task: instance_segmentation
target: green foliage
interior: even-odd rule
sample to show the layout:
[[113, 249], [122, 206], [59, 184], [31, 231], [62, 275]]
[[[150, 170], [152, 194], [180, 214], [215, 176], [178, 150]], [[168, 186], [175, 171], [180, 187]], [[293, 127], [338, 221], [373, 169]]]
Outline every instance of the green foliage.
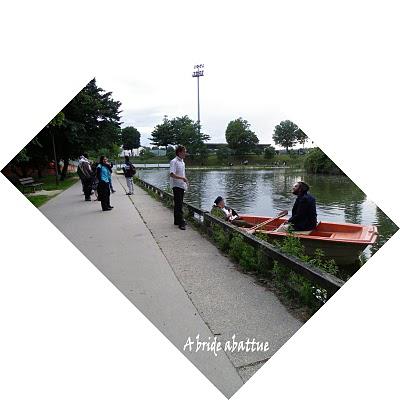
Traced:
[[124, 151], [125, 150], [129, 150], [136, 149], [140, 147], [140, 139], [141, 135], [140, 133], [135, 127], [131, 126], [126, 126], [128, 127], [124, 127], [121, 131], [121, 138]]
[[34, 206], [38, 208], [47, 202], [51, 197], [51, 196], [42, 195], [38, 195], [36, 196], [28, 196], [27, 198]]
[[114, 160], [118, 159], [121, 152], [121, 149], [119, 145], [115, 144], [111, 144], [109, 147], [97, 149], [97, 150], [88, 152], [89, 159], [98, 161], [101, 155], [103, 155], [107, 156], [110, 160]]
[[27, 164], [32, 167], [39, 170], [54, 158], [53, 147], [53, 137], [58, 159], [64, 160], [64, 168], [62, 172], [62, 180], [66, 175], [70, 158], [76, 158], [84, 152], [93, 151], [103, 148], [110, 148], [111, 144], [120, 144], [120, 135], [119, 110], [121, 103], [112, 99], [111, 92], [106, 92], [97, 86], [95, 79], [93, 79], [55, 116], [23, 150], [20, 155], [14, 158], [12, 163], [21, 167]]
[[212, 229], [212, 235], [213, 239], [216, 243], [218, 248], [219, 248], [223, 251], [227, 251], [229, 248], [229, 236], [220, 226], [214, 225]]
[[273, 160], [276, 155], [276, 151], [274, 147], [270, 145], [269, 145], [264, 148], [264, 158], [267, 160]]
[[168, 160], [173, 160], [171, 159], [175, 158], [176, 154], [175, 155], [175, 150], [172, 146], [168, 146], [166, 150], [166, 158], [167, 156]]
[[155, 127], [150, 138], [151, 144], [168, 148], [169, 145], [182, 145], [186, 147], [188, 153], [192, 156], [196, 156], [201, 160], [207, 157], [207, 149], [204, 142], [210, 139], [209, 135], [202, 133], [199, 124], [190, 119], [187, 115], [181, 117], [177, 117], [170, 120], [165, 115], [163, 122]]
[[242, 236], [235, 233], [229, 241], [229, 256], [233, 258], [236, 261], [242, 266], [244, 270], [248, 271], [252, 271], [256, 270], [257, 266], [257, 262], [258, 260], [257, 255], [253, 247], [245, 242]]
[[[287, 295], [296, 293], [301, 303], [306, 305], [312, 309], [316, 310], [327, 301], [327, 294], [325, 290], [314, 285], [307, 279], [300, 275], [288, 269], [286, 266], [275, 263], [273, 270], [273, 275], [274, 283]], [[305, 254], [305, 250], [299, 238], [289, 234], [280, 241], [276, 241], [275, 244], [284, 253], [292, 255], [324, 271], [334, 275], [339, 272], [334, 260], [325, 260], [323, 250], [317, 249], [312, 257]]]
[[250, 125], [247, 120], [240, 118], [230, 121], [226, 129], [226, 140], [230, 149], [231, 149], [237, 154], [245, 154], [250, 151], [254, 149], [259, 140], [254, 132], [250, 130]]
[[296, 139], [298, 143], [304, 145], [308, 140], [308, 136], [299, 128], [296, 132]]
[[304, 161], [304, 167], [307, 172], [311, 173], [334, 174], [344, 174], [341, 170], [320, 148], [315, 148], [310, 151], [306, 154]]
[[139, 155], [141, 159], [147, 159], [156, 157], [154, 153], [150, 151], [150, 149], [146, 147], [147, 148], [144, 148], [140, 151]]
[[218, 148], [218, 150], [216, 152], [216, 156], [219, 161], [228, 161], [230, 158], [232, 154], [232, 150], [227, 146], [225, 146]]
[[209, 135], [207, 135], [201, 132], [201, 128], [198, 123], [193, 121], [186, 115], [184, 116], [175, 118], [170, 121], [172, 128], [175, 142], [173, 144], [180, 144], [186, 147], [187, 151], [190, 155], [206, 155], [206, 149], [204, 143], [210, 139]]
[[[273, 139], [276, 145], [279, 145], [285, 148], [287, 152], [291, 148], [294, 146], [298, 139], [298, 130], [299, 130], [298, 126], [289, 120], [284, 120], [286, 121], [281, 121], [279, 125], [275, 126], [274, 134], [273, 135]], [[301, 137], [301, 133], [299, 136]]]
[[152, 144], [157, 146], [168, 147], [168, 145], [172, 145], [176, 142], [175, 140], [173, 128], [171, 123], [165, 115], [163, 121], [163, 122], [155, 127], [151, 135], [150, 139]]

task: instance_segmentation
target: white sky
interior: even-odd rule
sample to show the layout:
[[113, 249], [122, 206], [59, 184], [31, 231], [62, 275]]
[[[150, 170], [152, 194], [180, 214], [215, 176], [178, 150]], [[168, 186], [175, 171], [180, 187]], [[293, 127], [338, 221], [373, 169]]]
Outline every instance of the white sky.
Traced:
[[192, 77], [192, 72], [196, 63], [205, 63], [204, 76], [200, 78], [200, 115], [203, 132], [211, 136], [210, 142], [225, 142], [225, 131], [229, 121], [241, 117], [248, 120], [261, 143], [272, 143], [272, 136], [274, 128], [284, 118], [283, 114], [268, 102], [268, 94], [260, 87], [257, 73], [250, 75], [239, 69], [227, 71], [225, 60], [207, 58], [193, 61], [189, 58], [180, 59], [159, 68], [150, 68], [143, 71], [139, 75], [134, 72], [124, 71], [116, 76], [97, 76], [98, 85], [108, 91], [112, 91], [115, 99], [122, 102], [122, 115], [123, 126], [133, 125], [141, 132], [141, 145], [149, 145], [148, 138], [156, 125], [162, 121], [164, 114], [171, 118], [187, 114], [192, 120], [197, 121], [197, 79]]

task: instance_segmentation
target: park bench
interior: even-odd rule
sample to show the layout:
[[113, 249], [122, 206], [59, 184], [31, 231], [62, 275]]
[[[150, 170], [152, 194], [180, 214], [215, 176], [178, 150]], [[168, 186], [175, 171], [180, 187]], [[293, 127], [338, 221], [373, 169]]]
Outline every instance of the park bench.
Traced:
[[23, 178], [19, 179], [19, 182], [22, 187], [22, 192], [25, 193], [25, 189], [28, 188], [33, 192], [35, 192], [36, 188], [38, 188], [42, 189], [43, 183], [37, 182], [36, 183], [32, 177], [26, 177], [28, 178]]

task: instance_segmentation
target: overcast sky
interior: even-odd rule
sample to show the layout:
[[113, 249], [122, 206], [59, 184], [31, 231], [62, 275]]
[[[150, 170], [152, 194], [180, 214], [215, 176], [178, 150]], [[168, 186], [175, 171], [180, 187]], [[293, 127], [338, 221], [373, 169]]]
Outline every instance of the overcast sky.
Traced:
[[249, 74], [249, 65], [242, 69], [238, 66], [234, 68], [226, 68], [230, 61], [217, 58], [207, 64], [207, 59], [192, 60], [179, 58], [172, 63], [159, 67], [151, 63], [145, 68], [136, 67], [131, 70], [124, 68], [119, 70], [118, 76], [108, 74], [97, 76], [97, 82], [99, 86], [108, 91], [112, 91], [114, 98], [122, 102], [122, 118], [123, 126], [133, 125], [141, 132], [141, 145], [148, 145], [150, 135], [155, 126], [162, 121], [164, 114], [171, 118], [187, 114], [192, 120], [197, 120], [197, 78], [191, 77], [196, 63], [204, 63], [204, 76], [200, 78], [200, 115], [203, 132], [211, 136], [210, 142], [216, 143], [225, 142], [225, 131], [229, 121], [241, 117], [249, 121], [251, 128], [259, 138], [260, 143], [272, 143], [272, 136], [274, 128], [281, 120], [289, 118], [277, 108], [276, 103], [263, 79], [263, 72], [258, 68], [252, 68]]

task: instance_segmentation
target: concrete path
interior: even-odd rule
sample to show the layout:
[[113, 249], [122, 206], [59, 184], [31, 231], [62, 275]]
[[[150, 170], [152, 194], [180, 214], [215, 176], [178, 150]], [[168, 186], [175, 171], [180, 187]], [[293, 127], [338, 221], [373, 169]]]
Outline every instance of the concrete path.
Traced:
[[[109, 212], [103, 212], [97, 201], [85, 202], [81, 190], [79, 182], [42, 206], [39, 210], [125, 295], [181, 352], [189, 336], [193, 338], [199, 333], [201, 340], [207, 340], [212, 334], [176, 277], [168, 261], [122, 188], [115, 182], [117, 193], [112, 195], [111, 203], [116, 208]], [[225, 353], [220, 354], [216, 357], [210, 352], [194, 352], [183, 352], [188, 358], [225, 396], [230, 397], [243, 385], [243, 381]], [[157, 204], [152, 206], [161, 207]]]
[[[173, 212], [155, 200], [139, 187], [135, 186], [135, 193], [132, 199], [135, 207], [161, 249], [192, 302], [211, 331], [221, 342], [232, 341], [232, 335], [238, 341], [255, 338], [258, 343], [268, 341], [270, 350], [266, 352], [226, 352], [229, 358], [245, 382], [302, 326], [302, 322], [293, 317], [279, 301], [275, 295], [264, 287], [257, 284], [254, 278], [238, 271], [233, 262], [219, 251], [216, 246], [202, 236], [194, 229], [188, 226], [186, 231], [182, 231], [173, 225]], [[119, 177], [120, 183], [124, 186], [124, 179]]]
[[[210, 242], [189, 226], [186, 231], [181, 231], [172, 224], [172, 212], [136, 186], [134, 197], [125, 196], [125, 179], [116, 175], [114, 186], [118, 191], [110, 197], [115, 209], [109, 212], [102, 212], [97, 202], [84, 202], [80, 184], [76, 184], [39, 208], [58, 228], [181, 352], [227, 397], [231, 397], [248, 379], [301, 327], [302, 323], [293, 317], [272, 293], [256, 283], [253, 278], [238, 271], [233, 263]], [[189, 336], [193, 339], [198, 333], [202, 341], [217, 338], [223, 345], [234, 336], [236, 341], [252, 340], [269, 343], [269, 351], [242, 352], [219, 351], [217, 358], [209, 351], [191, 352], [182, 350]]]

